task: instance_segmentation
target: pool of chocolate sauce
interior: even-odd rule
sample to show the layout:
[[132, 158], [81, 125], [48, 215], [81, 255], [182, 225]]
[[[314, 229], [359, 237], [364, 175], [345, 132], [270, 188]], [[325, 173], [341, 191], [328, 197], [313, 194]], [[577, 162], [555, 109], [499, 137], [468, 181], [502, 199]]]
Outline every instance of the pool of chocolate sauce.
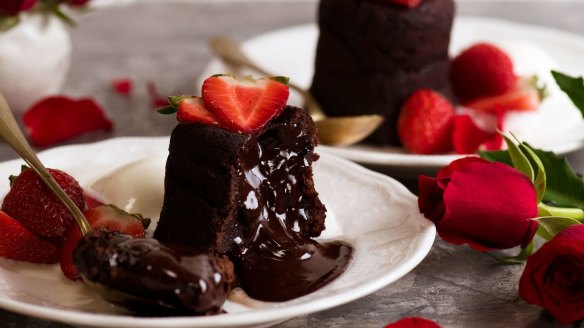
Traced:
[[[321, 244], [311, 239], [305, 230], [309, 219], [307, 215], [308, 200], [304, 198], [304, 175], [311, 175], [311, 168], [302, 145], [303, 132], [285, 126], [262, 134], [259, 139], [249, 143], [247, 154], [241, 161], [242, 173], [245, 177], [240, 215], [247, 227], [241, 237], [236, 238], [233, 256], [240, 285], [249, 296], [258, 300], [278, 302], [293, 299], [315, 291], [338, 277], [347, 267], [352, 257], [353, 250], [349, 245], [339, 242]], [[291, 133], [300, 133], [300, 135], [284, 135]]]

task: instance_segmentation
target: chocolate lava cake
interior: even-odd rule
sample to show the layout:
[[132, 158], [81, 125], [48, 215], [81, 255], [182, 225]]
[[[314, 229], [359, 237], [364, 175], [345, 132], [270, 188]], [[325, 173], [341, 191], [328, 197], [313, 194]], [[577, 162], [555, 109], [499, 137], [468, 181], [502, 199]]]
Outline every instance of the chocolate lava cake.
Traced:
[[173, 242], [196, 248], [208, 249], [221, 254], [226, 253], [238, 246], [237, 242], [246, 240], [246, 234], [256, 233], [258, 212], [266, 206], [288, 216], [285, 221], [289, 229], [295, 229], [304, 237], [317, 237], [324, 228], [325, 208], [313, 186], [311, 164], [319, 158], [313, 151], [317, 143], [315, 127], [310, 117], [298, 108], [287, 106], [285, 110], [257, 133], [243, 134], [209, 125], [179, 123], [172, 132], [169, 148], [169, 155], [166, 166], [164, 203], [154, 237], [163, 242]]
[[227, 255], [234, 265], [238, 284], [250, 297], [264, 301], [285, 301], [314, 291], [338, 277], [347, 267], [352, 257], [352, 247], [343, 243], [319, 243], [311, 238], [319, 236], [324, 227], [326, 208], [319, 199], [313, 183], [312, 165], [319, 157], [313, 152], [318, 141], [314, 123], [308, 114], [299, 108], [285, 105], [289, 94], [286, 79], [269, 77], [257, 80], [247, 77], [240, 79], [227, 75], [215, 75], [203, 82], [202, 97], [179, 97], [177, 116], [179, 123], [171, 134], [164, 184], [165, 192], [160, 218], [154, 237], [164, 243], [178, 244], [220, 255]]
[[326, 113], [331, 116], [340, 116], [364, 114], [379, 114], [385, 117], [386, 123], [364, 142], [375, 144], [399, 144], [395, 127], [402, 102], [414, 91], [423, 87], [430, 88], [452, 98], [448, 76], [450, 62], [448, 50], [455, 7], [453, 0], [422, 0], [418, 7], [409, 8], [381, 0], [321, 0], [319, 10], [318, 23], [320, 34], [317, 47], [314, 77], [310, 91], [323, 107]]

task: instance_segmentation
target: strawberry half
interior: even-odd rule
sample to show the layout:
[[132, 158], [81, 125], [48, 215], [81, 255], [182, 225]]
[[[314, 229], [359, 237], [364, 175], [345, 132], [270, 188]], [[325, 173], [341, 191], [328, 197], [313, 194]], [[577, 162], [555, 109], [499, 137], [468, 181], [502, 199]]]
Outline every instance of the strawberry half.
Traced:
[[500, 95], [480, 98], [467, 102], [462, 103], [463, 106], [469, 108], [474, 109], [478, 111], [487, 112], [495, 114], [503, 114], [509, 111], [515, 110], [518, 111], [525, 111], [537, 109], [541, 103], [542, 93], [536, 86], [519, 81], [516, 87], [505, 93]]
[[409, 151], [419, 154], [436, 154], [448, 152], [452, 150], [452, 119], [454, 116], [454, 109], [452, 104], [440, 94], [429, 89], [420, 89], [412, 94], [405, 102], [397, 122], [397, 129], [398, 135], [402, 143]]
[[202, 85], [202, 96], [206, 106], [215, 116], [220, 124], [232, 130], [247, 133], [255, 132], [265, 125], [269, 120], [280, 113], [286, 104], [289, 94], [289, 89], [282, 78], [275, 78], [267, 77], [256, 80], [250, 77], [246, 77], [240, 80], [230, 75], [218, 75], [208, 78]]
[[201, 97], [194, 97], [190, 98], [185, 98], [180, 101], [178, 105], [177, 118], [178, 122], [193, 123], [201, 123], [209, 125], [218, 124], [217, 118], [205, 107], [205, 103]]
[[20, 223], [4, 212], [0, 211], [0, 256], [20, 261], [26, 261], [36, 263], [44, 263], [48, 264], [55, 263], [59, 260], [59, 249], [52, 243], [34, 234], [28, 230]]
[[[31, 168], [27, 168], [18, 175], [11, 184], [11, 188], [6, 196], [2, 205], [2, 210], [19, 222], [32, 232], [40, 236], [47, 237], [64, 237], [74, 222], [74, 218], [67, 209]], [[63, 171], [52, 169], [48, 169], [49, 172], [66, 193], [81, 210], [85, 210], [85, 206], [84, 192], [77, 181], [72, 177]]]
[[[88, 210], [85, 214], [86, 219], [93, 228], [105, 228], [111, 231], [118, 231], [124, 234], [130, 235], [137, 238], [145, 238], [145, 231], [150, 223], [150, 219], [144, 219], [141, 215], [135, 214], [130, 214], [113, 205], [101, 205]], [[82, 237], [81, 230], [75, 227], [69, 233], [65, 239], [60, 254], [60, 262], [61, 270], [68, 279], [75, 280], [80, 278], [79, 274], [73, 262], [73, 252]]]

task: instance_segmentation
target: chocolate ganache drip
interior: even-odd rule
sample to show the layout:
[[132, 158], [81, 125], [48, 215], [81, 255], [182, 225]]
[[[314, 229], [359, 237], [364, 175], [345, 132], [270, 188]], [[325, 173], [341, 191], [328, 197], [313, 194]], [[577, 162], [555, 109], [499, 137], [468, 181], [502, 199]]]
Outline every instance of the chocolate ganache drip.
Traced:
[[250, 142], [246, 154], [241, 160], [241, 167], [244, 175], [240, 216], [246, 227], [243, 231], [243, 236], [235, 238], [234, 260], [241, 287], [253, 298], [265, 301], [286, 301], [313, 292], [336, 278], [344, 271], [352, 256], [352, 248], [341, 242], [321, 244], [309, 238], [307, 233], [309, 218], [309, 208], [313, 201], [307, 193], [306, 181], [313, 181], [305, 178], [312, 175], [310, 156], [318, 156], [309, 153], [303, 146], [304, 131], [285, 125], [276, 129], [270, 130]]

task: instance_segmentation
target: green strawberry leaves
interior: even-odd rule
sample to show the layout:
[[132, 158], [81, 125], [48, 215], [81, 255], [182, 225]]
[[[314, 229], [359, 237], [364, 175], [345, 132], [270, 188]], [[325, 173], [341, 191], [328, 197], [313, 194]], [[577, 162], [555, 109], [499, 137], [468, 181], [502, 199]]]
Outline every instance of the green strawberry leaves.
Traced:
[[168, 98], [169, 106], [163, 107], [156, 110], [157, 112], [161, 114], [168, 115], [176, 113], [178, 111], [178, 107], [181, 101], [188, 98], [193, 98], [193, 96], [191, 95], [179, 95], [177, 96], [169, 96]]

